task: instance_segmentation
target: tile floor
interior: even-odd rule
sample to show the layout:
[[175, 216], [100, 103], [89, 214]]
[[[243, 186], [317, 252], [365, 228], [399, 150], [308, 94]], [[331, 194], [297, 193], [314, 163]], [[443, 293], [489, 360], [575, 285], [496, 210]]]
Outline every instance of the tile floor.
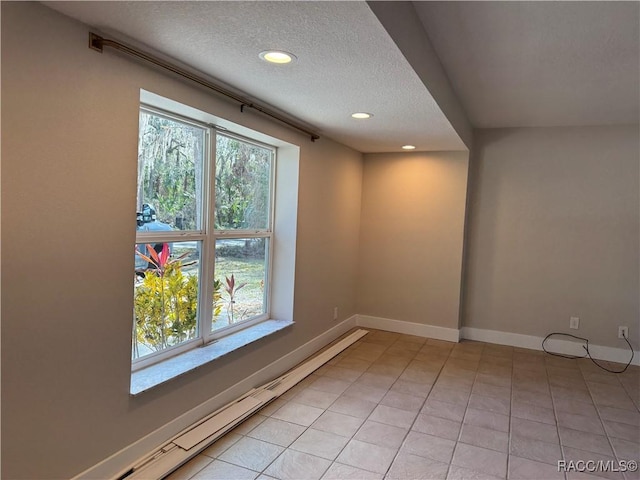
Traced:
[[639, 472], [558, 473], [558, 460], [638, 460], [640, 456], [640, 367], [631, 367], [622, 375], [609, 374], [586, 360], [569, 360], [530, 350], [466, 341], [458, 344], [370, 329], [369, 334], [169, 476], [167, 480], [190, 479], [389, 479], [587, 479], [604, 478], [626, 480], [640, 478]]

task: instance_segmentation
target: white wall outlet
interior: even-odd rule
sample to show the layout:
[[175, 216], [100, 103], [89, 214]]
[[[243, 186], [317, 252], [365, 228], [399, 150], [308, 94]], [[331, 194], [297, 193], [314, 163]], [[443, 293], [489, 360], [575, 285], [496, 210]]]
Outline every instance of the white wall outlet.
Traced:
[[619, 326], [618, 329], [618, 338], [627, 338], [629, 337], [628, 332], [628, 327], [626, 326]]
[[338, 306], [334, 307], [333, 314], [333, 320], [337, 320], [338, 318], [338, 307], [336, 307]]
[[570, 317], [570, 328], [573, 329], [578, 329], [580, 320], [579, 317]]

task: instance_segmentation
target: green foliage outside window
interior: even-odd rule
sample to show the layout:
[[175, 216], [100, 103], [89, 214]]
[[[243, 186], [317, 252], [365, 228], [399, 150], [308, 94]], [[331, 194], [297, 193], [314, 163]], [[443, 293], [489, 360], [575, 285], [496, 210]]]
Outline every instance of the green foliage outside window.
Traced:
[[201, 166], [204, 146], [204, 129], [174, 121], [167, 118], [142, 111], [140, 115], [140, 124], [138, 158], [138, 204], [149, 203], [155, 207], [159, 220], [182, 230], [194, 230], [198, 228], [199, 202], [202, 170]]
[[[198, 230], [199, 226], [199, 216], [202, 181], [202, 160], [204, 153], [205, 134], [202, 128], [182, 123], [141, 110], [138, 159], [138, 204], [149, 203], [155, 207], [159, 220], [181, 230]], [[266, 228], [268, 223], [271, 150], [219, 134], [216, 141], [215, 202], [215, 229], [257, 229]]]
[[[165, 243], [162, 252], [157, 253], [151, 245], [147, 245], [148, 256], [137, 251], [138, 255], [155, 267], [147, 270], [141, 282], [135, 287], [134, 300], [134, 358], [139, 357], [139, 346], [142, 345], [153, 351], [159, 351], [197, 337], [197, 317], [198, 283], [197, 276], [184, 273], [182, 268], [187, 265], [182, 263], [183, 256], [171, 260], [168, 247]], [[213, 316], [219, 316], [222, 310], [221, 282], [217, 280], [214, 283], [213, 306]]]
[[142, 344], [155, 351], [161, 350], [195, 337], [197, 304], [197, 277], [183, 274], [179, 263], [168, 266], [162, 276], [157, 274], [153, 271], [147, 271], [141, 284], [136, 287], [135, 294], [134, 307], [136, 328], [135, 337], [136, 343]]
[[268, 223], [270, 171], [271, 151], [266, 149], [231, 138], [219, 135], [216, 144], [216, 174], [215, 193], [216, 197], [215, 222], [216, 229], [257, 229], [266, 228]]

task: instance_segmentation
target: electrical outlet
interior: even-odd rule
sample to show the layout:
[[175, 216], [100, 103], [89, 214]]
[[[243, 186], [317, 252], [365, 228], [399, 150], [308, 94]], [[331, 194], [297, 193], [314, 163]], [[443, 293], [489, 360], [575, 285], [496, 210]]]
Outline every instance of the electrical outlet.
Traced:
[[338, 318], [338, 307], [336, 307], [338, 306], [334, 307], [333, 316], [333, 320], [337, 320]]
[[626, 326], [619, 326], [618, 329], [618, 338], [628, 338], [628, 327]]
[[579, 327], [579, 321], [580, 321], [579, 317], [570, 317], [570, 328], [573, 329], [578, 329]]

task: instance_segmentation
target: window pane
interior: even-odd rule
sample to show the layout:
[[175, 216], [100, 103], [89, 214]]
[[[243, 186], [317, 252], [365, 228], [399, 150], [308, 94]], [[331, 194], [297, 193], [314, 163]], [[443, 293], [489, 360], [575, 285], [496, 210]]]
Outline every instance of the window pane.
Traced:
[[269, 221], [270, 175], [272, 156], [272, 150], [218, 134], [216, 142], [216, 178], [215, 193], [216, 197], [215, 228], [224, 230], [239, 229], [259, 230], [269, 228]]
[[172, 242], [174, 243], [136, 244], [137, 258], [134, 285], [134, 315], [132, 355], [134, 359], [180, 344], [197, 336], [197, 306], [199, 283], [200, 242]]
[[138, 175], [137, 207], [138, 217], [138, 229], [156, 230], [163, 226], [180, 230], [201, 230], [202, 206], [202, 170], [205, 145], [205, 129], [141, 110], [139, 122]]
[[265, 290], [267, 281], [266, 276], [268, 257], [268, 238], [247, 238], [245, 239], [224, 239], [216, 241], [216, 248], [215, 281], [216, 291], [214, 297], [214, 313], [212, 321], [212, 331], [258, 316], [266, 312]]

